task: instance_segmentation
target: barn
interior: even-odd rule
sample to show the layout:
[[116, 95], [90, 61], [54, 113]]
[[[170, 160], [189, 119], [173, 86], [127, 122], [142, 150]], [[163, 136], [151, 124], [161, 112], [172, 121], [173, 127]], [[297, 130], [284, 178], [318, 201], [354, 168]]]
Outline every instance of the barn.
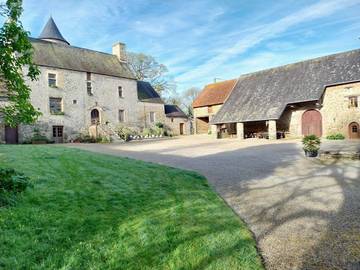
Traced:
[[219, 138], [230, 133], [241, 139], [253, 137], [275, 139], [290, 137], [300, 137], [306, 135], [313, 134], [324, 137], [330, 135], [340, 133], [350, 139], [360, 138], [360, 131], [359, 127], [360, 121], [360, 49], [340, 53], [278, 67], [240, 76], [229, 96], [219, 110], [210, 121], [212, 132]]

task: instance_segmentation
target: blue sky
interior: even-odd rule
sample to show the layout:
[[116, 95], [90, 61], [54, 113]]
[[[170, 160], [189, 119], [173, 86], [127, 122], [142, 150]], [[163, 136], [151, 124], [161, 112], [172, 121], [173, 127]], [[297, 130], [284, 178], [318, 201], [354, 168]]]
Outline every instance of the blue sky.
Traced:
[[195, 0], [191, 1], [181, 0], [130, 0], [24, 0], [23, 25], [36, 38], [50, 15], [52, 15], [64, 37], [73, 45], [107, 52], [111, 52], [111, 45], [117, 41], [125, 42], [129, 51], [148, 53], [168, 67], [170, 76], [177, 82], [179, 92], [192, 86], [201, 87], [217, 78], [226, 79], [235, 78], [242, 74], [333, 53], [360, 48], [360, 0], [320, 0], [316, 1], [294, 0], [267, 1], [263, 0]]

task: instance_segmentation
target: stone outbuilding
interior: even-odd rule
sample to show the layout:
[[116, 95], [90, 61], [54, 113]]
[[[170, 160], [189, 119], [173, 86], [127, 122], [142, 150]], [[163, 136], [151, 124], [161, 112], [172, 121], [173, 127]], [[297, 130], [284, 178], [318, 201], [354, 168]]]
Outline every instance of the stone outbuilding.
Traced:
[[166, 119], [165, 123], [168, 128], [172, 131], [174, 135], [190, 135], [191, 133], [191, 124], [190, 120], [186, 114], [181, 110], [179, 106], [167, 104], [166, 106], [165, 104], [165, 111]]
[[137, 93], [139, 102], [137, 108], [138, 106], [138, 113], [137, 111], [139, 121], [138, 125], [144, 128], [153, 128], [157, 122], [165, 123], [166, 119], [165, 112], [164, 103], [160, 96], [152, 86], [149, 82], [141, 81], [137, 81]]
[[[210, 122], [212, 118], [220, 109], [234, 88], [236, 84], [237, 80], [233, 79], [214, 83], [206, 85], [192, 104], [193, 108], [194, 122], [194, 134], [207, 134], [210, 130]], [[232, 127], [228, 127], [229, 132]]]
[[223, 105], [211, 120], [212, 129], [218, 138], [228, 134], [234, 134], [233, 126], [235, 129], [235, 134], [240, 139], [255, 137], [273, 139], [287, 137], [299, 137], [311, 134], [324, 137], [339, 133], [350, 139], [360, 138], [360, 109], [359, 105], [360, 99], [360, 50], [353, 50], [274, 68], [240, 76], [237, 81], [231, 93]]

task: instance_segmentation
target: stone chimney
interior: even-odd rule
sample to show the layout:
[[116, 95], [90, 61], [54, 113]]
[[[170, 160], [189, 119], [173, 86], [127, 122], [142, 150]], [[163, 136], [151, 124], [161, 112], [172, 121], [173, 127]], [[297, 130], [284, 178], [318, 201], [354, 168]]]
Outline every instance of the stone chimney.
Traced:
[[126, 54], [126, 45], [124, 43], [118, 42], [112, 46], [112, 54], [117, 56], [117, 57], [121, 62], [125, 62], [127, 61]]

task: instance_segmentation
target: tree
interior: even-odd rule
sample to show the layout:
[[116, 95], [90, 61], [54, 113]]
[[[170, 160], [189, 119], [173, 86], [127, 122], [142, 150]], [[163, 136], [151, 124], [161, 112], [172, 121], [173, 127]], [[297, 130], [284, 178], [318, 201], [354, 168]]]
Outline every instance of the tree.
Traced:
[[5, 17], [5, 22], [0, 30], [0, 79], [5, 89], [1, 89], [6, 92], [7, 102], [0, 109], [3, 115], [5, 124], [13, 127], [22, 123], [27, 124], [33, 123], [41, 113], [34, 108], [30, 102], [30, 97], [31, 89], [26, 83], [22, 72], [26, 72], [26, 76], [32, 80], [36, 80], [40, 72], [36, 65], [32, 64], [32, 46], [29, 40], [29, 33], [25, 31], [20, 20], [20, 17], [23, 11], [22, 6], [22, 0], [8, 0], [1, 7], [0, 15]]
[[192, 117], [193, 115], [193, 111], [192, 104], [193, 102], [199, 94], [201, 90], [201, 89], [196, 87], [192, 87], [184, 91], [182, 101], [183, 99], [183, 105], [185, 109], [186, 113], [189, 117]]
[[127, 54], [127, 58], [130, 68], [135, 75], [136, 79], [146, 81], [148, 81], [161, 96], [170, 89], [174, 87], [174, 83], [165, 75], [168, 71], [167, 67], [163, 64], [161, 64], [153, 57], [149, 55], [146, 55], [142, 53], [138, 53], [128, 52]]

